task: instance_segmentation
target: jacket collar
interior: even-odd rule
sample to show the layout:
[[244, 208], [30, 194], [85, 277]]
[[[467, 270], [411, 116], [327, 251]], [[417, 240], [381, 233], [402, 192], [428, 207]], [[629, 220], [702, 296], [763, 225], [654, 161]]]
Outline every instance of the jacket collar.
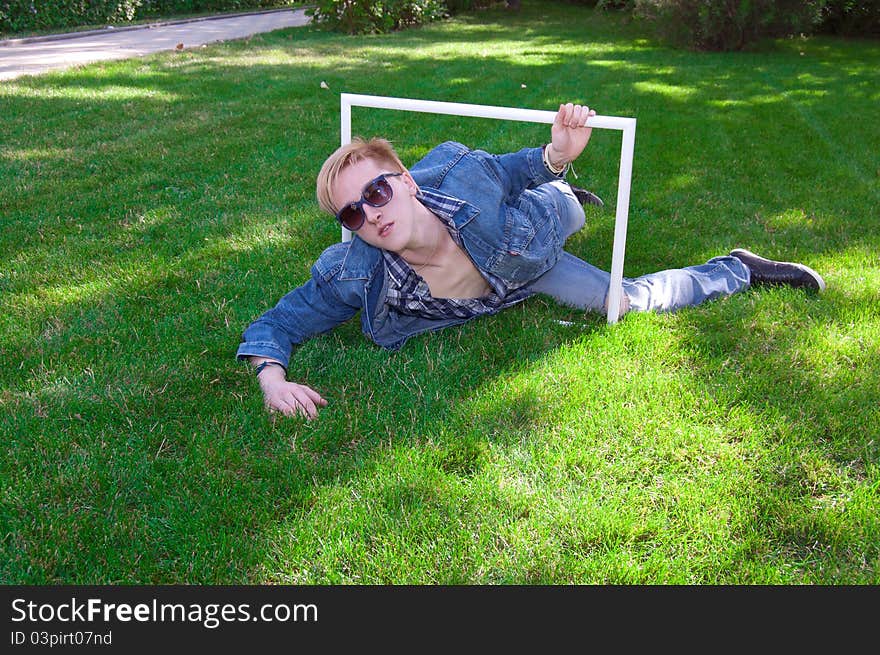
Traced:
[[354, 234], [351, 240], [347, 251], [341, 265], [339, 276], [339, 280], [366, 280], [370, 278], [372, 272], [381, 259], [381, 253], [379, 249], [367, 243]]
[[466, 201], [444, 193], [434, 188], [421, 186], [422, 196], [421, 200], [428, 209], [437, 214], [442, 213], [445, 217], [453, 222], [455, 226], [459, 230], [472, 220], [479, 213], [479, 209]]

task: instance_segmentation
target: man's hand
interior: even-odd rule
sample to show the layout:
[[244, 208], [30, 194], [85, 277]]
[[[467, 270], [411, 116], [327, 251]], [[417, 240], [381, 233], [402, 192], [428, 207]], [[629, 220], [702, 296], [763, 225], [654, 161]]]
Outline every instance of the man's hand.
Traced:
[[588, 119], [596, 114], [595, 110], [588, 109], [589, 107], [568, 103], [560, 106], [551, 128], [552, 142], [547, 146], [548, 150], [547, 154], [551, 164], [556, 168], [561, 168], [573, 161], [580, 155], [590, 139], [592, 128], [586, 126]]
[[318, 414], [318, 407], [323, 407], [327, 405], [327, 401], [311, 388], [305, 385], [287, 381], [284, 369], [279, 366], [267, 366], [259, 373], [258, 380], [263, 393], [265, 404], [270, 411], [280, 412], [287, 416], [301, 415], [310, 420], [316, 418]]

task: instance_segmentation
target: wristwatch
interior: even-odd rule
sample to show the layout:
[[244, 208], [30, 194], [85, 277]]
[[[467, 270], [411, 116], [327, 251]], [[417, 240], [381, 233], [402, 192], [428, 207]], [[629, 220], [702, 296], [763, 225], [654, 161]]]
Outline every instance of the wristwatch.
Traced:
[[256, 366], [255, 375], [258, 377], [265, 367], [270, 366], [278, 366], [285, 370], [285, 374], [287, 369], [280, 363], [276, 361], [269, 360], [265, 360]]

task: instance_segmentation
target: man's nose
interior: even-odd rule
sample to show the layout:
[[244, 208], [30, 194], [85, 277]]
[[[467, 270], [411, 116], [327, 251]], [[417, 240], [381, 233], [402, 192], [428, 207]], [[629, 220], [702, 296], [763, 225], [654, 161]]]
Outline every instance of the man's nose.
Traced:
[[374, 223], [378, 223], [382, 215], [381, 208], [371, 206], [364, 203], [362, 206], [362, 210], [364, 211], [365, 217], [368, 222]]

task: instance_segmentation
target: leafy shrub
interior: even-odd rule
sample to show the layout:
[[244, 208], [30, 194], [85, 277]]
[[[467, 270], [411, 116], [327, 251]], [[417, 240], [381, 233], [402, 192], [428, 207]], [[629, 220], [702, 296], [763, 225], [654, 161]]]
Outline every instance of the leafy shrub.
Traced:
[[483, 9], [491, 6], [495, 4], [495, 0], [445, 0], [444, 4], [450, 14], [455, 14], [476, 9]]
[[563, 0], [569, 4], [572, 4], [606, 10], [630, 10], [634, 7], [635, 0]]
[[427, 23], [443, 17], [447, 14], [446, 6], [439, 0], [319, 0], [315, 6], [307, 10], [307, 15], [311, 16], [314, 23], [329, 29], [342, 31], [349, 34], [378, 33], [387, 32], [418, 24]]
[[763, 38], [813, 32], [820, 21], [824, 0], [636, 0], [636, 14], [656, 21], [662, 35], [680, 44], [703, 50], [739, 50]]
[[821, 31], [844, 35], [880, 37], [880, 0], [826, 0], [822, 16]]
[[636, 0], [596, 0], [595, 4], [596, 8], [606, 10], [631, 11], [635, 8]]
[[262, 8], [296, 4], [293, 0], [0, 0], [0, 33], [13, 33], [40, 30], [60, 29], [88, 25], [118, 24], [155, 16], [166, 16], [199, 13], [199, 12]]

